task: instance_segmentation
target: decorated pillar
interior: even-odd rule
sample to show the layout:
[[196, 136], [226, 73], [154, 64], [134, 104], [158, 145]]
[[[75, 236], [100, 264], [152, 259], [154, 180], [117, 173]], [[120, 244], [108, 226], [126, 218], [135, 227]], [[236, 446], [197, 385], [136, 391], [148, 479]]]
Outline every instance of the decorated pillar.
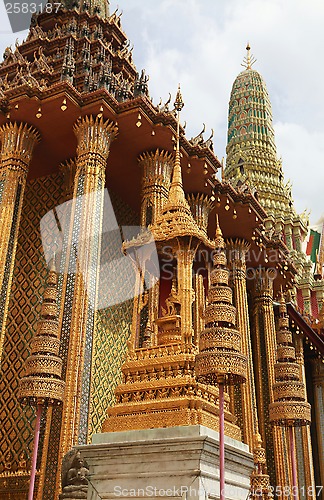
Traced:
[[62, 174], [63, 174], [62, 201], [63, 202], [73, 199], [74, 188], [76, 169], [76, 162], [74, 158], [72, 158], [60, 164], [59, 169]]
[[269, 474], [272, 483], [279, 485], [289, 485], [289, 469], [287, 463], [284, 458], [286, 451], [286, 439], [285, 434], [281, 432], [281, 429], [276, 427], [272, 429], [269, 419], [269, 409], [268, 405], [273, 402], [273, 387], [275, 380], [276, 344], [276, 334], [273, 304], [273, 281], [275, 277], [275, 271], [272, 269], [260, 269], [253, 271], [255, 282], [253, 298], [253, 330], [252, 334], [254, 351], [256, 386], [259, 420], [260, 433], [266, 449]]
[[[93, 345], [95, 341], [95, 327], [98, 287], [104, 201], [105, 171], [111, 143], [117, 134], [117, 125], [99, 115], [82, 117], [75, 123], [74, 130], [78, 142], [73, 195], [70, 211], [70, 221], [67, 225], [63, 241], [61, 263], [61, 280], [60, 284], [62, 329], [61, 352], [63, 360], [63, 373], [66, 383], [63, 412], [56, 409], [53, 415], [50, 439], [52, 444], [49, 454], [49, 462], [59, 453], [55, 492], [59, 491], [60, 477], [60, 466], [63, 456], [75, 444], [84, 444], [88, 441], [89, 417], [92, 354]], [[51, 481], [50, 475], [46, 480]]]
[[197, 223], [198, 227], [202, 230], [207, 234], [209, 215], [213, 207], [213, 203], [210, 198], [210, 197], [204, 194], [196, 194], [190, 193], [192, 194], [187, 195], [187, 200], [194, 218]]
[[203, 276], [200, 274], [196, 274], [194, 277], [194, 291], [195, 295], [194, 308], [194, 345], [198, 345], [200, 333], [204, 329], [204, 324], [203, 313], [205, 305], [205, 293], [203, 280]]
[[68, 258], [65, 264], [65, 273], [70, 276], [72, 270], [74, 283], [73, 290], [73, 308], [70, 312], [70, 334], [68, 358], [66, 370], [66, 389], [65, 398], [68, 403], [65, 407], [62, 424], [61, 437], [61, 446], [66, 453], [74, 443], [84, 444], [87, 440], [88, 416], [88, 407], [89, 401], [86, 395], [89, 391], [92, 347], [98, 287], [98, 277], [100, 257], [106, 164], [111, 144], [117, 133], [117, 127], [113, 122], [97, 117], [87, 116], [78, 120], [73, 128], [78, 141], [73, 199], [69, 232]]
[[29, 167], [31, 160], [34, 147], [40, 138], [39, 134], [34, 128], [23, 123], [19, 124], [15, 123], [7, 123], [0, 128], [1, 151], [0, 172], [0, 361], [1, 359], [6, 322], [7, 310], [9, 301], [12, 278], [19, 228], [20, 219], [27, 176]]
[[245, 240], [239, 239], [227, 241], [227, 245], [231, 269], [234, 297], [237, 313], [237, 325], [238, 329], [241, 333], [241, 345], [242, 353], [247, 357], [247, 382], [240, 387], [241, 405], [242, 411], [243, 437], [244, 441], [248, 444], [254, 457], [255, 470], [251, 477], [251, 498], [271, 498], [270, 483], [267, 471], [266, 453], [262, 445], [262, 441], [259, 429], [253, 362], [249, 316], [246, 282], [246, 255], [249, 250], [250, 246]]
[[184, 342], [191, 343], [193, 334], [193, 323], [192, 306], [194, 299], [194, 293], [192, 285], [192, 273], [193, 261], [196, 251], [196, 250], [189, 247], [184, 243], [180, 242], [180, 249], [176, 249], [177, 265], [178, 294], [180, 298], [181, 312], [181, 328], [182, 338]]
[[242, 335], [241, 340], [242, 352], [247, 358], [248, 367], [247, 372], [247, 383], [241, 386], [242, 419], [243, 427], [243, 441], [249, 445], [251, 452], [255, 442], [254, 436], [257, 431], [257, 412], [254, 382], [252, 352], [250, 333], [248, 307], [246, 285], [246, 265], [245, 256], [251, 246], [246, 241], [237, 239], [238, 240], [231, 240], [227, 243], [234, 293], [234, 298], [237, 311], [237, 326]]
[[[304, 306], [304, 312], [308, 314], [311, 314], [311, 292], [308, 283], [304, 283], [299, 287], [302, 291], [303, 300]], [[308, 267], [309, 271], [308, 276], [310, 273], [310, 269], [312, 265], [310, 262], [305, 264], [304, 268]]]

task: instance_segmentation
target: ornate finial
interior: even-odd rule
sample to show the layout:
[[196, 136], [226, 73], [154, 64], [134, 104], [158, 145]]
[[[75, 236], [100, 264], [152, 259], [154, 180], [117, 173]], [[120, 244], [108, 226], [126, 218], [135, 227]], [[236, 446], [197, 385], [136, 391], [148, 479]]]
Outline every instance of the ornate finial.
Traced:
[[216, 215], [216, 228], [215, 235], [217, 239], [217, 237], [221, 237], [223, 236], [219, 223], [219, 218], [217, 213]]
[[[179, 204], [184, 205], [190, 210], [188, 203], [185, 198], [183, 187], [181, 167], [180, 142], [179, 140], [180, 120], [180, 112], [184, 105], [181, 94], [179, 84], [178, 90], [174, 104], [175, 108], [177, 112], [177, 129], [176, 146], [175, 161], [173, 171], [172, 180], [169, 193], [168, 202], [178, 205]], [[168, 206], [168, 204], [165, 205]]]
[[180, 83], [178, 86], [178, 89], [175, 100], [174, 105], [175, 108], [178, 113], [183, 109], [184, 105], [184, 103], [182, 97], [180, 86]]
[[178, 86], [178, 90], [176, 96], [174, 104], [174, 106], [177, 112], [177, 134], [176, 151], [177, 155], [180, 151], [179, 141], [180, 131], [180, 113], [184, 106], [184, 104], [180, 88], [180, 83]]
[[250, 54], [251, 47], [250, 46], [249, 41], [246, 46], [247, 54], [244, 59], [242, 64], [241, 65], [247, 69], [247, 70], [252, 68], [252, 66], [256, 61], [256, 60], [253, 55]]

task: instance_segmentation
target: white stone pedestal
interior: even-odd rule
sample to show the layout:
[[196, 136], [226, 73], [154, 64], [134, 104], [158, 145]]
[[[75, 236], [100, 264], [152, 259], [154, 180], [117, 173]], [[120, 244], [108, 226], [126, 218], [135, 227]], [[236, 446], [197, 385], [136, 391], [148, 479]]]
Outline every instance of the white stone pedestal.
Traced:
[[[83, 458], [87, 461], [90, 471], [88, 500], [120, 500], [133, 498], [140, 499], [156, 499], [162, 497], [168, 500], [178, 499], [187, 500], [196, 500], [219, 499], [219, 434], [202, 425], [97, 434], [93, 438], [93, 444], [78, 447]], [[246, 500], [249, 492], [249, 478], [253, 468], [253, 459], [246, 445], [225, 436], [225, 494], [227, 500]]]

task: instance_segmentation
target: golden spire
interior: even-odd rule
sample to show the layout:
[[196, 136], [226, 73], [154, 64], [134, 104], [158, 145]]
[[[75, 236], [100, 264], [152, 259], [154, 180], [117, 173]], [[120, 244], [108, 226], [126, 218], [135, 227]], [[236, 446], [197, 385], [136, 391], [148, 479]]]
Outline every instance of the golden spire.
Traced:
[[249, 43], [248, 41], [246, 48], [247, 53], [244, 59], [243, 58], [243, 62], [244, 63], [240, 64], [248, 70], [252, 68], [252, 66], [256, 61], [256, 60], [253, 55], [252, 56], [250, 52], [251, 48]]
[[177, 125], [176, 144], [175, 161], [173, 171], [172, 180], [170, 188], [168, 200], [168, 204], [174, 202], [177, 206], [179, 203], [187, 205], [187, 202], [185, 198], [183, 187], [181, 167], [180, 142], [180, 112], [184, 105], [179, 85], [177, 93], [174, 104], [174, 106], [177, 112]]
[[163, 214], [171, 210], [173, 211], [178, 209], [185, 210], [190, 217], [193, 218], [188, 201], [186, 199], [183, 187], [181, 165], [180, 142], [180, 112], [184, 105], [179, 85], [177, 93], [174, 104], [175, 108], [177, 112], [177, 122], [176, 145], [175, 159], [173, 168], [172, 179], [167, 201], [163, 209]]
[[216, 222], [215, 241], [215, 248], [220, 249], [224, 249], [225, 247], [224, 239], [223, 236], [219, 223], [219, 218], [217, 213], [216, 215]]

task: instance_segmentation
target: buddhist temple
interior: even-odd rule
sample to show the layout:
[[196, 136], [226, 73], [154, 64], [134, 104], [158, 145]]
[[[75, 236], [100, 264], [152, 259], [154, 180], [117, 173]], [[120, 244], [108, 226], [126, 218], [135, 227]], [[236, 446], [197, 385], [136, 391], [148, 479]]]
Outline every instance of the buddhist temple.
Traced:
[[[155, 478], [160, 488], [171, 470], [191, 483], [190, 454], [202, 446], [204, 462], [199, 498], [220, 498], [220, 491], [208, 490], [208, 481], [218, 482], [218, 438], [222, 414], [225, 436], [225, 498], [323, 499], [324, 469], [324, 299], [323, 262], [317, 259], [316, 268], [302, 250], [310, 221], [295, 211], [291, 186], [285, 182], [284, 166], [277, 156], [270, 98], [248, 44], [244, 65], [233, 84], [229, 102], [226, 166], [218, 160], [210, 137], [187, 138], [181, 118], [183, 103], [181, 88], [170, 90], [174, 98], [156, 106], [149, 92], [149, 75], [135, 66], [130, 42], [122, 29], [121, 13], [111, 12], [108, 0], [63, 1], [58, 9], [51, 2], [41, 13], [33, 14], [27, 40], [6, 49], [0, 67], [0, 417], [0, 499], [27, 499], [35, 457], [34, 500], [114, 498], [113, 489], [130, 473], [125, 464], [141, 476], [141, 489], [147, 477]], [[39, 433], [37, 457], [33, 453], [37, 429]]]

